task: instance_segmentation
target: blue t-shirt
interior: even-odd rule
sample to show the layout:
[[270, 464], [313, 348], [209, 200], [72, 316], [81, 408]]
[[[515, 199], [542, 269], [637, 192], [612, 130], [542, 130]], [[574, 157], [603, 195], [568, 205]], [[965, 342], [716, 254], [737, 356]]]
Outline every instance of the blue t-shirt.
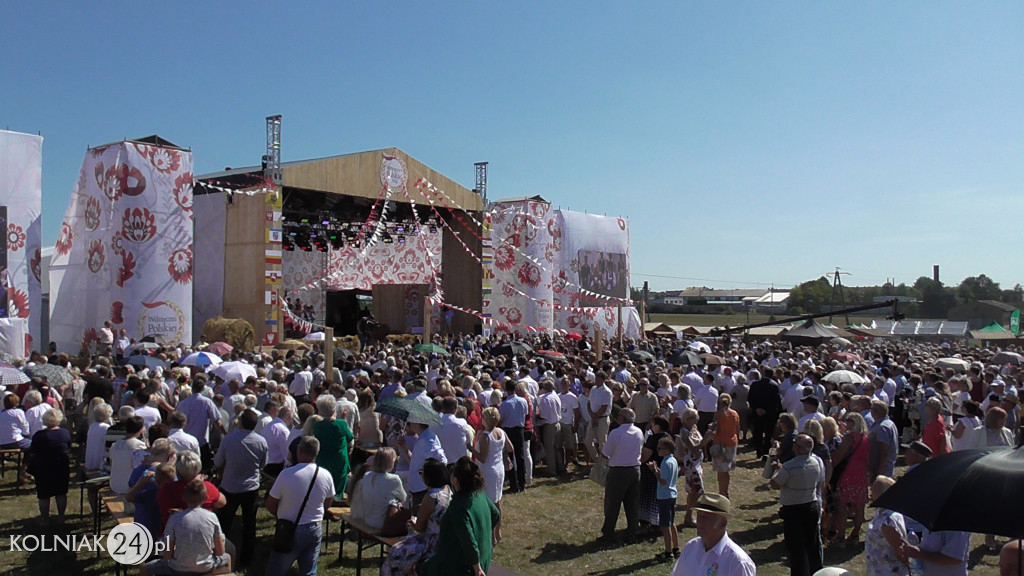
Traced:
[[[161, 519], [159, 506], [157, 502], [157, 496], [159, 489], [155, 479], [151, 479], [134, 497], [134, 520], [149, 529], [154, 538], [160, 538], [160, 523]], [[135, 467], [129, 479], [129, 486], [132, 487], [141, 480], [144, 474], [151, 470], [155, 472], [157, 467], [145, 464]]]
[[663, 485], [659, 482], [657, 489], [656, 497], [658, 500], [673, 499], [677, 498], [678, 464], [674, 456], [670, 454], [662, 460], [660, 468], [660, 478], [667, 480], [667, 485]]

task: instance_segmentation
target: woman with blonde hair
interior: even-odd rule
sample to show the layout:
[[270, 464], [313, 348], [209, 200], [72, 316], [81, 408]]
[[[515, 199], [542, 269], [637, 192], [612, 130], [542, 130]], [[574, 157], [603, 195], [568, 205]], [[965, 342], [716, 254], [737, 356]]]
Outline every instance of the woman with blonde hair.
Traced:
[[489, 499], [500, 506], [506, 469], [505, 462], [505, 453], [512, 453], [512, 446], [504, 432], [499, 426], [501, 418], [498, 409], [492, 406], [483, 410], [482, 415], [483, 430], [476, 437], [476, 441], [470, 450], [473, 457], [479, 464], [480, 469], [484, 477], [484, 490]]
[[351, 495], [351, 513], [353, 518], [369, 528], [375, 533], [379, 533], [383, 526], [389, 505], [393, 501], [404, 502], [407, 496], [401, 478], [393, 473], [397, 459], [397, 453], [391, 447], [382, 447], [368, 460], [368, 469], [355, 485]]
[[868, 501], [868, 485], [867, 470], [869, 446], [867, 425], [860, 413], [852, 412], [843, 417], [848, 430], [842, 440], [842, 444], [837, 454], [833, 469], [838, 472], [838, 478], [830, 478], [830, 484], [837, 487], [837, 511], [835, 518], [836, 536], [830, 541], [830, 545], [843, 546], [848, 514], [852, 507], [854, 514], [853, 530], [845, 542], [856, 542], [859, 538], [860, 529], [864, 521], [865, 507]]
[[736, 453], [739, 440], [740, 418], [738, 413], [731, 408], [732, 398], [729, 394], [724, 393], [719, 396], [717, 410], [713, 418], [712, 427], [709, 431], [712, 436], [711, 447], [709, 451], [712, 458], [712, 466], [717, 475], [719, 493], [728, 498], [731, 473], [736, 467]]
[[704, 493], [702, 470], [703, 454], [703, 448], [713, 438], [709, 435], [706, 440], [698, 430], [699, 413], [693, 408], [686, 408], [681, 415], [681, 429], [675, 441], [675, 457], [680, 466], [680, 475], [685, 478], [684, 484], [687, 494], [687, 509], [682, 527], [695, 527], [694, 516], [694, 509], [700, 496]]
[[837, 486], [832, 486], [829, 481], [837, 459], [837, 454], [842, 442], [842, 437], [839, 432], [839, 427], [837, 422], [833, 417], [829, 416], [820, 421], [823, 445], [827, 448], [831, 467], [827, 476], [824, 488], [825, 493], [822, 503], [822, 528], [826, 536], [823, 541], [827, 543], [832, 523], [832, 518], [837, 510]]

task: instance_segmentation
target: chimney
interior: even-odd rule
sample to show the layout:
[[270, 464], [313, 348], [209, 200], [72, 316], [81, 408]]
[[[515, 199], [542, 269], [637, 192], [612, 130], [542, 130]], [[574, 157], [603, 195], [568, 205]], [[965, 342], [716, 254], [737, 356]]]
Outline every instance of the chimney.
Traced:
[[939, 265], [933, 265], [933, 279], [936, 283], [940, 282], [940, 274], [939, 269], [940, 271]]

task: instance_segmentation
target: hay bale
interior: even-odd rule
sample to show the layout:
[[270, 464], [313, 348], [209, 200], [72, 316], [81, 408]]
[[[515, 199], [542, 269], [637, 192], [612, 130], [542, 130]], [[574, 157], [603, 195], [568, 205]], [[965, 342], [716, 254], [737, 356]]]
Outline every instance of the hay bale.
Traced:
[[244, 319], [219, 317], [206, 320], [202, 332], [202, 336], [205, 342], [215, 342], [220, 341], [228, 343], [237, 350], [245, 351], [252, 350], [255, 344], [255, 332], [251, 324]]

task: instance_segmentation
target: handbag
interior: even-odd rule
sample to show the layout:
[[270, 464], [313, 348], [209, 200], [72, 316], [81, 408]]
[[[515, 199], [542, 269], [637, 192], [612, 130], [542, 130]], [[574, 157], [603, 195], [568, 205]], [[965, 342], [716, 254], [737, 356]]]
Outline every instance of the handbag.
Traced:
[[603, 457], [599, 457], [592, 468], [588, 478], [601, 486], [606, 486], [609, 469], [608, 459]]
[[862, 436], [842, 461], [834, 465], [829, 481], [829, 485], [833, 487], [837, 487], [842, 474], [863, 440], [863, 436]]
[[394, 537], [403, 536], [408, 533], [408, 523], [412, 517], [412, 510], [404, 507], [400, 501], [392, 500], [389, 504], [380, 533], [384, 537]]
[[297, 524], [300, 519], [316, 481], [319, 469], [317, 465], [305, 496], [301, 504], [297, 515], [295, 521], [279, 518], [276, 520], [272, 546], [273, 551], [281, 553], [287, 553], [291, 552], [293, 548]]
[[768, 480], [773, 479], [775, 472], [773, 465], [776, 461], [778, 457], [772, 455], [765, 460], [762, 472], [762, 478]]

